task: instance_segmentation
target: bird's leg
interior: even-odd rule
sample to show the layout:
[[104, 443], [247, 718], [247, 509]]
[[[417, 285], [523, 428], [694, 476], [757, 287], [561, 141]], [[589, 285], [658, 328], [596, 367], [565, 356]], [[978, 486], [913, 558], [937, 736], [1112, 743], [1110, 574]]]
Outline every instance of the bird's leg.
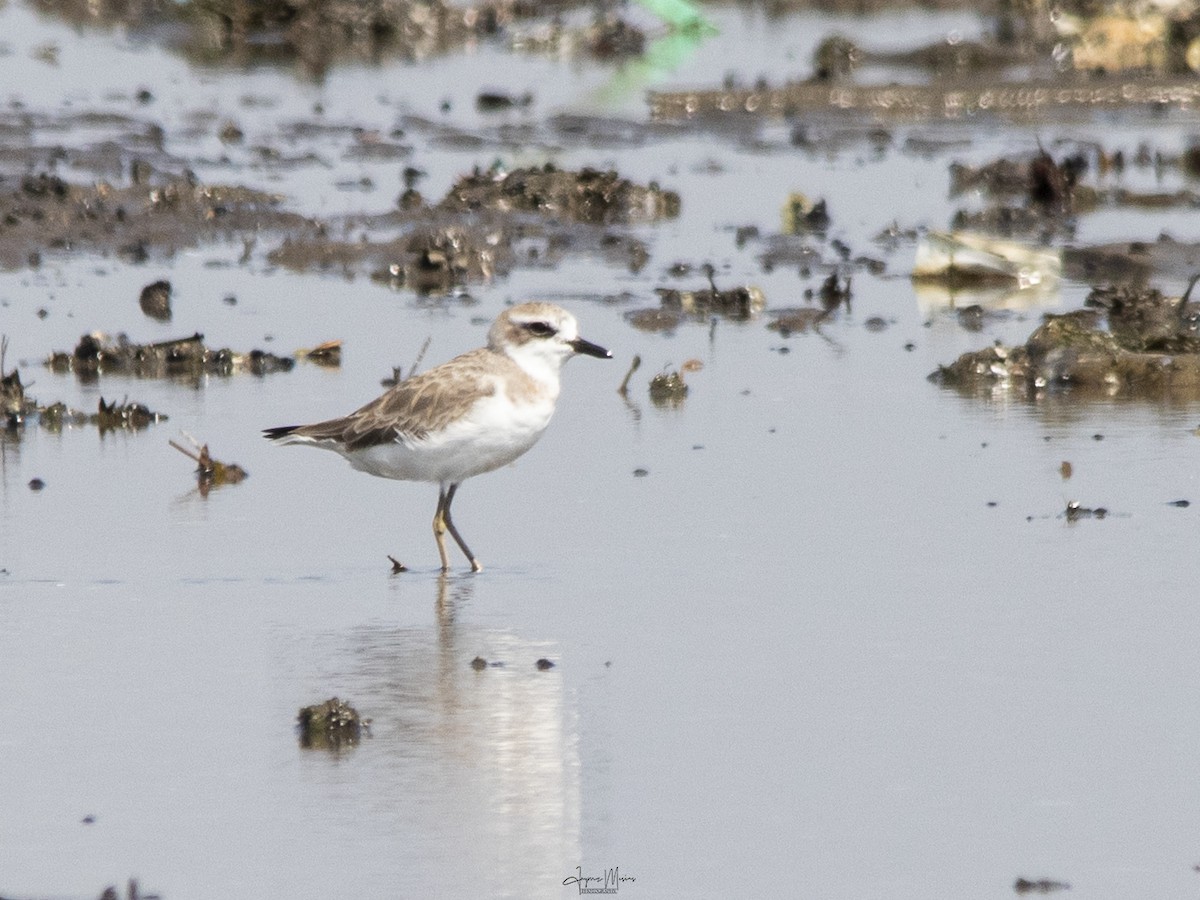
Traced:
[[433, 521], [433, 530], [441, 560], [443, 573], [447, 573], [450, 569], [448, 555], [444, 543], [447, 519], [445, 510], [448, 505], [445, 485], [440, 485], [438, 502]]
[[[452, 522], [450, 507], [459, 485], [458, 483], [452, 483], [444, 494], [444, 501], [439, 503], [441, 518], [444, 525], [469, 561], [473, 572], [480, 572], [483, 568], [470, 550]], [[445, 567], [445, 560], [443, 556], [443, 562]], [[441, 544], [439, 539], [439, 548]]]

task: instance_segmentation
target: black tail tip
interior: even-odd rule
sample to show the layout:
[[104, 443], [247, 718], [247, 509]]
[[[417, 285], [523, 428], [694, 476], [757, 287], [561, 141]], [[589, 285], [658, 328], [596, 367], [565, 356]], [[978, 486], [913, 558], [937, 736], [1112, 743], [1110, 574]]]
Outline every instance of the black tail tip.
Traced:
[[277, 440], [292, 434], [298, 426], [280, 426], [262, 430], [263, 437], [269, 440]]

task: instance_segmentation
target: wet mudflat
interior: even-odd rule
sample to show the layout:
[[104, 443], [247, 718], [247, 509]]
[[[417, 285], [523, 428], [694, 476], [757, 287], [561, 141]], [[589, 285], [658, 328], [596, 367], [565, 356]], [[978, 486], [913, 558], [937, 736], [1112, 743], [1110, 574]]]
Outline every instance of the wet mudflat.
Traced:
[[[1197, 244], [1188, 32], [1096, 82], [1044, 54], [1046, 35], [1028, 35], [1019, 69], [915, 61], [931, 43], [979, 61], [998, 19], [959, 8], [850, 12], [708, 6], [719, 33], [660, 41], [662, 25], [638, 9], [626, 17], [650, 35], [640, 52], [596, 40], [588, 10], [555, 22], [466, 19], [419, 37], [390, 21], [400, 45], [305, 42], [305, 22], [208, 22], [96, 19], [12, 2], [0, 8], [0, 329], [6, 336], [5, 431], [0, 441], [0, 656], [9, 675], [0, 710], [0, 897], [92, 897], [131, 878], [166, 899], [235, 896], [578, 896], [566, 879], [619, 869], [622, 896], [1005, 897], [1049, 890], [1090, 897], [1187, 897], [1197, 890], [1195, 774], [1199, 621], [1194, 605], [1200, 399], [1187, 378], [1146, 375], [1190, 371]], [[616, 360], [571, 362], [555, 422], [517, 465], [465, 483], [454, 512], [486, 570], [440, 577], [430, 527], [435, 489], [369, 478], [332, 456], [269, 446], [260, 429], [345, 413], [379, 393], [382, 381], [478, 345], [501, 307], [530, 297], [565, 304]], [[351, 739], [303, 744], [296, 713], [337, 697], [370, 723]], [[967, 272], [913, 280], [914, 267], [942, 253]], [[199, 448], [246, 477], [204, 482]], [[339, 366], [301, 353], [340, 338]], [[129, 427], [113, 408], [161, 417]], [[1067, 93], [1003, 93], [1006, 83]], [[968, 383], [932, 378], [959, 365]], [[821, 65], [840, 89], [810, 81]]]

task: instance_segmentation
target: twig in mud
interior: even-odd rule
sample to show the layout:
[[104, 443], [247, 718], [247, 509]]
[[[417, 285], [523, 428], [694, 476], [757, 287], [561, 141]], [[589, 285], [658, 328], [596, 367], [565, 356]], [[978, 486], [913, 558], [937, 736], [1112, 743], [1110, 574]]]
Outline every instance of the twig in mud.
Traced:
[[[1180, 308], [1189, 301], [1192, 291], [1195, 286], [1200, 279], [1200, 273], [1193, 275], [1189, 281], [1186, 289], [1180, 301]], [[2, 356], [0, 356], [0, 370], [2, 370]]]
[[640, 355], [634, 355], [631, 365], [624, 377], [617, 391], [620, 396], [626, 396], [628, 391], [628, 385], [632, 376], [640, 366], [641, 362]]
[[[177, 443], [172, 439], [168, 440], [169, 445], [200, 464], [201, 456], [197, 454]], [[197, 450], [201, 449], [201, 446], [193, 436], [185, 431], [179, 432], [190, 441]]]
[[407, 377], [410, 378], [415, 374], [425, 355], [431, 343], [432, 337], [430, 334], [426, 339], [419, 352], [411, 368]]
[[386, 388], [391, 388], [414, 376], [424, 357], [427, 350], [431, 344], [432, 336], [430, 335], [425, 341], [412, 365], [407, 376], [403, 375], [403, 366], [392, 366], [392, 377], [381, 379], [381, 385]]

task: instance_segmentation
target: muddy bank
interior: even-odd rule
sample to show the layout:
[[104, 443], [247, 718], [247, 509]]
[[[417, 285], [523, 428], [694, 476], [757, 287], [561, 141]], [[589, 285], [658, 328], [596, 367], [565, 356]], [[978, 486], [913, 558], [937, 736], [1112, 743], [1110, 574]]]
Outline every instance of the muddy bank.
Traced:
[[1186, 295], [1169, 298], [1157, 290], [1113, 287], [1094, 290], [1087, 300], [1087, 308], [1062, 315], [1049, 315], [1022, 346], [995, 345], [963, 356], [932, 373], [929, 380], [967, 395], [986, 396], [1001, 390], [1036, 398], [1045, 393], [1069, 392], [1072, 397], [1200, 399], [1200, 305]]
[[281, 209], [282, 198], [244, 187], [199, 184], [189, 175], [157, 176], [142, 184], [135, 174], [124, 188], [105, 182], [75, 184], [56, 174], [44, 173], [0, 180], [0, 268], [38, 267], [47, 255], [72, 255], [84, 251], [137, 263], [167, 258], [186, 248], [214, 242], [241, 239], [253, 242], [258, 234], [301, 227], [309, 223], [302, 217]]
[[[1082, 109], [1189, 107], [1200, 95], [1193, 76], [1200, 68], [1200, 11], [1194, 3], [1179, 3], [1169, 10], [1069, 0], [1052, 8], [1037, 2], [993, 5], [979, 12], [991, 25], [977, 41], [956, 36], [900, 51], [878, 51], [836, 31], [822, 40], [811, 56], [807, 77], [772, 86], [763, 78], [751, 86], [740, 85], [728, 76], [720, 87], [650, 92], [650, 116], [660, 120], [708, 120], [726, 117], [793, 117], [823, 111], [868, 113], [877, 117], [930, 120], [993, 116], [1018, 119]], [[869, 71], [882, 69], [921, 75], [920, 85], [895, 77], [882, 84]]]

